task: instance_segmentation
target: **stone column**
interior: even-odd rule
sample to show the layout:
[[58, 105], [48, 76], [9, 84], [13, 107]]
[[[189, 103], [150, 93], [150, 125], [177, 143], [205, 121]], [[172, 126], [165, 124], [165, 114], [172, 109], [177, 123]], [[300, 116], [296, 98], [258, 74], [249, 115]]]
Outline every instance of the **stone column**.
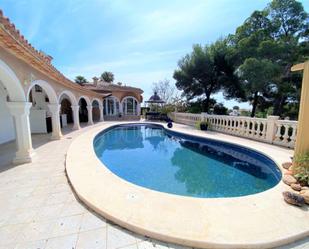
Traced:
[[57, 104], [48, 104], [48, 107], [50, 111], [52, 114], [52, 134], [51, 139], [54, 140], [58, 140], [62, 138], [61, 128], [60, 123], [60, 111], [61, 105]]
[[276, 121], [280, 120], [279, 119], [279, 116], [268, 116], [267, 119], [266, 137], [266, 139], [268, 143], [272, 143], [275, 137], [276, 131]]
[[15, 125], [16, 142], [17, 150], [15, 156], [13, 160], [13, 164], [19, 164], [31, 162], [33, 154], [34, 154], [32, 146], [31, 133], [30, 128], [29, 117], [30, 109], [33, 103], [27, 102], [7, 102], [7, 105], [10, 111], [10, 114], [13, 116]]
[[108, 99], [105, 99], [105, 111], [107, 117], [109, 114], [108, 103]]
[[136, 115], [140, 116], [141, 114], [141, 106], [139, 102], [137, 102], [137, 111]]
[[119, 112], [123, 115], [125, 115], [123, 108], [123, 103], [125, 102], [119, 102]]
[[204, 112], [202, 112], [201, 115], [201, 121], [205, 122], [204, 121], [206, 122], [208, 118], [208, 113]]
[[116, 100], [114, 97], [113, 102], [113, 115], [117, 115], [116, 110], [117, 110], [116, 107]]
[[79, 110], [80, 106], [78, 105], [71, 105], [71, 108], [73, 112], [73, 118], [74, 124], [72, 129], [74, 130], [78, 130], [80, 129], [79, 114]]
[[92, 107], [93, 109], [92, 105], [87, 105], [88, 115], [88, 125], [93, 125], [94, 124], [93, 122], [92, 111]]
[[[303, 70], [303, 75], [301, 91], [300, 106], [299, 111], [297, 128], [296, 143], [294, 153], [294, 157], [296, 156], [302, 155], [306, 153], [309, 153], [309, 134], [308, 130], [309, 124], [309, 117], [308, 113], [309, 101], [309, 61], [305, 61], [307, 62], [293, 66], [291, 70], [294, 71], [299, 71]], [[307, 116], [306, 114], [307, 111]]]
[[104, 121], [104, 112], [103, 114], [104, 108], [102, 103], [99, 103], [100, 115], [100, 121]]

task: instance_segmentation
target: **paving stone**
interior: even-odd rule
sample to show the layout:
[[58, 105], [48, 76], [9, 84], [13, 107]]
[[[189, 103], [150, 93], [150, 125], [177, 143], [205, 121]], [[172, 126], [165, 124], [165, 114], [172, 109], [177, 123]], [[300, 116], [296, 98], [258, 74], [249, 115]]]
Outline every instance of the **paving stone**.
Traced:
[[79, 232], [83, 215], [74, 215], [76, 216], [71, 216], [65, 217], [58, 219], [54, 228], [53, 233], [53, 237], [54, 237], [71, 234]]
[[74, 215], [83, 214], [88, 211], [83, 205], [76, 201], [71, 201], [73, 202], [69, 202], [65, 203], [61, 213], [61, 216], [70, 216]]
[[19, 225], [9, 225], [0, 227], [0, 245], [3, 246], [12, 244], [16, 242], [20, 236], [20, 232], [21, 232], [25, 225], [17, 224]]
[[47, 239], [53, 237], [53, 230], [56, 224], [57, 220], [49, 220], [45, 221], [35, 221], [28, 224], [27, 224], [21, 232], [21, 234], [19, 238], [19, 242], [22, 243], [29, 241], [34, 241]]
[[76, 247], [77, 240], [78, 236], [77, 234], [72, 234], [74, 235], [70, 235], [59, 237], [48, 239], [45, 249], [75, 249]]
[[115, 249], [121, 247], [128, 246], [137, 242], [134, 236], [129, 232], [128, 231], [115, 226], [109, 225], [107, 227], [107, 248], [110, 249]]
[[44, 220], [55, 219], [61, 217], [60, 215], [62, 210], [64, 206], [64, 203], [60, 203], [62, 204], [57, 204], [53, 205], [43, 206], [43, 207], [39, 209], [38, 213], [36, 215], [35, 220]]
[[20, 209], [15, 211], [17, 212], [12, 213], [8, 220], [7, 220], [5, 224], [8, 225], [13, 224], [28, 223], [33, 221], [36, 214], [37, 214], [38, 210], [38, 208], [34, 208], [30, 209]]
[[106, 227], [102, 228], [96, 229], [95, 230], [91, 230], [79, 233], [76, 249], [103, 249], [107, 248], [106, 240], [106, 236], [107, 232], [106, 231]]
[[14, 246], [14, 249], [43, 249], [45, 248], [47, 243], [47, 238], [46, 240], [42, 240], [26, 242], [17, 244], [15, 248]]
[[96, 229], [106, 227], [107, 225], [106, 220], [103, 218], [99, 217], [94, 214], [90, 212], [86, 212], [83, 216], [82, 223], [81, 222], [80, 232]]
[[140, 242], [137, 244], [138, 248], [139, 249], [167, 249], [169, 248], [167, 243], [160, 242], [153, 240], [147, 240]]
[[122, 247], [118, 248], [120, 249], [138, 249], [138, 245], [137, 244], [133, 244], [128, 246]]

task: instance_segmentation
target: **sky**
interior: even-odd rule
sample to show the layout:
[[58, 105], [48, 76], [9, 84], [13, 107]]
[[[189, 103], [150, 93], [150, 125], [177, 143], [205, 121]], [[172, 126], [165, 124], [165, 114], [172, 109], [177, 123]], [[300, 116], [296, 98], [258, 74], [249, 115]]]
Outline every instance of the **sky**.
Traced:
[[[263, 9], [270, 1], [262, 0], [159, 0], [152, 1], [148, 0], [56, 0], [0, 0], [0, 8], [35, 48], [43, 51], [53, 57], [53, 65], [72, 81], [78, 75], [84, 75], [90, 82], [94, 76], [100, 76], [103, 71], [112, 71], [115, 76], [115, 82], [120, 82], [124, 84], [141, 88], [144, 92], [144, 99], [148, 99], [152, 94], [152, 83], [167, 79], [174, 85], [173, 72], [177, 67], [177, 63], [182, 57], [191, 52], [193, 44], [208, 44], [235, 31], [253, 11]], [[218, 102], [222, 102], [229, 108], [237, 105], [243, 108], [249, 108], [249, 104], [225, 100], [220, 93], [213, 96]], [[302, 2], [307, 12], [309, 11], [309, 0], [303, 0]]]

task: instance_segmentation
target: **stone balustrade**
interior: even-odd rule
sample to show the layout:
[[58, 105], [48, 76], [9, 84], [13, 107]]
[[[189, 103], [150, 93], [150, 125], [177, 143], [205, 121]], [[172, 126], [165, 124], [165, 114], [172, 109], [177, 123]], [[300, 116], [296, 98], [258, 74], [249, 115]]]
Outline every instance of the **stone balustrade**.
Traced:
[[276, 133], [273, 142], [275, 144], [285, 146], [290, 148], [294, 148], [295, 144], [297, 128], [297, 121], [283, 120], [278, 120], [276, 123]]
[[169, 114], [169, 117], [176, 122], [186, 124], [192, 126], [193, 126], [198, 122], [202, 121], [202, 115], [200, 114], [184, 113], [174, 112]]
[[279, 116], [269, 116], [266, 118], [253, 118], [242, 116], [214, 115], [209, 115], [205, 113], [198, 114], [173, 112], [168, 115], [175, 122], [193, 126], [198, 122], [203, 121], [207, 121], [209, 124], [209, 129], [220, 132], [242, 137], [278, 145], [290, 148], [294, 148], [295, 144], [296, 135], [297, 129], [297, 121], [283, 120], [279, 120]]

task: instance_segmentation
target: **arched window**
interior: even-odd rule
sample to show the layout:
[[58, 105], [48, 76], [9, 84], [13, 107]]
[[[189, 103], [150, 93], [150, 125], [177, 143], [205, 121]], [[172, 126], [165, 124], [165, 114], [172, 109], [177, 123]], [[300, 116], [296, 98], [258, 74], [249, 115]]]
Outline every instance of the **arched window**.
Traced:
[[104, 114], [105, 115], [109, 116], [113, 116], [119, 114], [119, 101], [116, 97], [112, 96], [111, 96], [109, 97], [108, 97], [103, 100]]
[[137, 115], [138, 113], [138, 104], [137, 100], [133, 97], [126, 97], [123, 101], [123, 111], [125, 115]]

